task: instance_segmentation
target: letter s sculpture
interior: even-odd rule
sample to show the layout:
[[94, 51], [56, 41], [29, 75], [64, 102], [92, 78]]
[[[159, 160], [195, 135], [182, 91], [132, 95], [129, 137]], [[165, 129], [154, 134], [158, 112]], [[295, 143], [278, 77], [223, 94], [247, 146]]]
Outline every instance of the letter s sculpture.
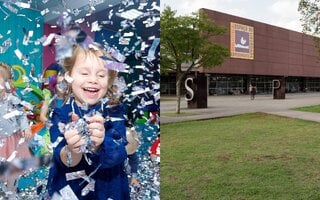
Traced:
[[185, 82], [185, 87], [187, 91], [186, 96], [185, 94], [185, 98], [187, 101], [191, 101], [194, 97], [194, 92], [192, 88], [188, 86], [188, 82], [191, 81], [191, 85], [193, 82], [193, 78], [190, 77], [186, 79]]

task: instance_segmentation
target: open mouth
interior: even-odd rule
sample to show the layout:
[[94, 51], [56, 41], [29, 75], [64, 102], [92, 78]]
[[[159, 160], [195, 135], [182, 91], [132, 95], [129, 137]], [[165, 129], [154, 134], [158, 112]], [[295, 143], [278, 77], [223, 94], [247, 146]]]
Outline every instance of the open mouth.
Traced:
[[83, 89], [88, 95], [93, 96], [91, 95], [96, 95], [99, 91], [99, 89], [95, 88], [83, 88]]

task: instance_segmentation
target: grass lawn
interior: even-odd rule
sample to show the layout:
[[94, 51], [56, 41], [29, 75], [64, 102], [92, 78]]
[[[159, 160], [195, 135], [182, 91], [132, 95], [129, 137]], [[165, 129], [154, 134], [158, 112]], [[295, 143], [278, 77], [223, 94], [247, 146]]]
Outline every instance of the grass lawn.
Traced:
[[310, 106], [295, 108], [292, 110], [302, 111], [309, 112], [313, 112], [320, 113], [320, 105], [313, 105], [315, 106]]
[[296, 200], [303, 200], [320, 199], [320, 123], [281, 117], [258, 113], [217, 119], [167, 124], [161, 125], [161, 200], [193, 199], [224, 200]]

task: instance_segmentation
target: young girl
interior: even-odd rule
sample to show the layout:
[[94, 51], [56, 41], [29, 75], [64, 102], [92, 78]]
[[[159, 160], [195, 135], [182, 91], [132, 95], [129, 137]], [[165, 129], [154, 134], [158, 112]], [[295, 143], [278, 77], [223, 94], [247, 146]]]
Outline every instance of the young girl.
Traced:
[[71, 87], [72, 95], [66, 103], [60, 108], [55, 108], [51, 119], [52, 125], [50, 129], [51, 138], [54, 148], [53, 161], [48, 180], [48, 191], [50, 196], [59, 195], [64, 199], [73, 197], [79, 199], [99, 199], [103, 200], [110, 199], [130, 199], [129, 194], [129, 186], [127, 176], [125, 172], [124, 163], [127, 156], [125, 148], [126, 139], [121, 136], [125, 136], [125, 122], [123, 118], [124, 113], [121, 107], [117, 108], [113, 107], [111, 113], [105, 96], [115, 77], [116, 73], [109, 69], [105, 68], [105, 63], [103, 59], [108, 56], [106, 52], [96, 44], [92, 44], [87, 48], [83, 48], [79, 45], [75, 45], [72, 57], [64, 59], [64, 64], [67, 71], [65, 76]]
[[[32, 136], [28, 121], [28, 120], [21, 104], [21, 100], [16, 96], [12, 95], [11, 86], [10, 87], [12, 75], [11, 72], [11, 67], [3, 62], [0, 62], [0, 164], [12, 163], [21, 159], [26, 159], [32, 157], [27, 145], [26, 142], [23, 142], [23, 138], [28, 141]], [[10, 190], [15, 190], [14, 183], [19, 174], [16, 169], [14, 175], [12, 171], [7, 171], [6, 174], [0, 176], [0, 180], [7, 182], [7, 185]]]
[[[11, 71], [11, 67], [3, 62], [0, 62], [0, 141], [0, 154], [1, 160], [7, 160], [11, 156], [12, 159], [14, 157], [18, 158], [21, 157], [30, 157], [31, 155], [26, 145], [18, 145], [18, 141], [23, 137], [28, 140], [32, 137], [31, 131], [29, 127], [28, 118], [27, 120], [26, 114], [20, 104], [20, 99], [11, 93], [11, 80], [12, 76]], [[11, 154], [16, 152], [13, 151], [17, 151], [16, 157]], [[17, 114], [13, 114], [15, 111]]]

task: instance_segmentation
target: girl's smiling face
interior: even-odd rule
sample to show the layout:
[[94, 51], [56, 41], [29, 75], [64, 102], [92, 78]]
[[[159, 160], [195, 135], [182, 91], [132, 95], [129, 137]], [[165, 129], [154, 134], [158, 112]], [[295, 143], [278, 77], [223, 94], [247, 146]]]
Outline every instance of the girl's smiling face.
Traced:
[[73, 67], [70, 75], [73, 79], [71, 86], [75, 99], [78, 104], [87, 103], [90, 105], [93, 105], [99, 102], [101, 98], [102, 98], [106, 95], [108, 88], [108, 79], [109, 81], [108, 70], [104, 66], [104, 61], [96, 55], [91, 52], [86, 53], [82, 52], [79, 52], [78, 56], [77, 56]]

